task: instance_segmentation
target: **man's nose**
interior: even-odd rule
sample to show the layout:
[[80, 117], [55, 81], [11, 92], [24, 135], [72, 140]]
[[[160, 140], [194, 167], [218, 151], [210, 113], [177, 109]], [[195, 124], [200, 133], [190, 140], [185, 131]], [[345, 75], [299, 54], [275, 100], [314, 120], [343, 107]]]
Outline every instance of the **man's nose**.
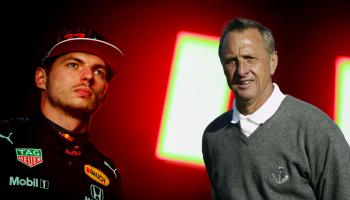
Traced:
[[239, 75], [244, 75], [248, 73], [249, 73], [249, 65], [243, 60], [239, 60], [238, 62], [237, 71]]
[[84, 67], [81, 72], [81, 79], [84, 80], [89, 81], [93, 79], [94, 73], [93, 75], [93, 70], [89, 67]]

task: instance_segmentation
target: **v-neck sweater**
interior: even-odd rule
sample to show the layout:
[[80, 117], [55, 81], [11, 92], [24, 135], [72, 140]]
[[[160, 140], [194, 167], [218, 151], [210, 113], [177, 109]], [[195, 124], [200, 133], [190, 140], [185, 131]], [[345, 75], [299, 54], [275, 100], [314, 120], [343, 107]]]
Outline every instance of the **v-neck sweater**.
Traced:
[[298, 200], [312, 199], [325, 200], [350, 200], [350, 148], [338, 126], [322, 111], [315, 106], [291, 96], [287, 95], [274, 115], [254, 131], [250, 137], [246, 137], [240, 130], [238, 124], [231, 124], [232, 110], [223, 114], [210, 123], [204, 132], [202, 147], [204, 161], [211, 183], [213, 200], [221, 199], [230, 200], [270, 200], [274, 199], [279, 200], [289, 199]]

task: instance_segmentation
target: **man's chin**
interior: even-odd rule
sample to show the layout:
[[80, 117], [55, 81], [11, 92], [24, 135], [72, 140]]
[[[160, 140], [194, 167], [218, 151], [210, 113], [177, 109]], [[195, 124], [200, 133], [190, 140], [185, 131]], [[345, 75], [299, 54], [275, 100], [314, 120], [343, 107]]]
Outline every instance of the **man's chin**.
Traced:
[[86, 118], [91, 116], [97, 109], [98, 108], [85, 107], [69, 106], [68, 106], [64, 108], [65, 111], [71, 115], [78, 118]]
[[247, 103], [251, 102], [254, 98], [254, 95], [249, 94], [245, 93], [235, 93], [235, 98], [239, 101], [243, 103]]
[[235, 96], [239, 98], [240, 99], [244, 100], [248, 100], [252, 98], [253, 98], [254, 95], [252, 95], [252, 92], [247, 90], [242, 90], [235, 88], [234, 92]]

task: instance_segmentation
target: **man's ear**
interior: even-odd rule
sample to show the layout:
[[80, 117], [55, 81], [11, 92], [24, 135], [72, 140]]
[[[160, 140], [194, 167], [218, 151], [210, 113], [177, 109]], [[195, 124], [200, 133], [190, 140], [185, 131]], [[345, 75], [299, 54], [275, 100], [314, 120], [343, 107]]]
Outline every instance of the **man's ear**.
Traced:
[[35, 75], [35, 83], [38, 88], [44, 90], [46, 89], [46, 85], [47, 77], [46, 71], [45, 69], [41, 67], [37, 67]]
[[271, 76], [275, 73], [278, 63], [278, 56], [277, 51], [275, 51], [271, 54], [270, 59], [270, 72]]

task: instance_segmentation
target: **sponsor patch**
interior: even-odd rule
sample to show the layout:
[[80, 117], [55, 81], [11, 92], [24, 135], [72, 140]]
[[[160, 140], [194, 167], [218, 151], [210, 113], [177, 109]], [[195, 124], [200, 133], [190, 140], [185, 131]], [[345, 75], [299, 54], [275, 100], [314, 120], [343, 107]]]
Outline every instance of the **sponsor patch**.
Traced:
[[16, 148], [16, 152], [17, 160], [22, 163], [26, 165], [31, 168], [43, 162], [42, 154], [42, 150], [41, 149], [31, 148]]
[[84, 171], [86, 175], [87, 175], [95, 181], [105, 186], [108, 186], [109, 184], [109, 180], [107, 176], [102, 172], [98, 169], [90, 165], [86, 164], [84, 166]]
[[113, 169], [106, 161], [104, 161], [104, 165], [108, 167], [114, 174], [115, 175], [115, 179], [117, 179], [117, 171], [116, 173], [117, 169]]
[[11, 132], [7, 135], [9, 136], [6, 136], [2, 134], [0, 134], [0, 138], [6, 139], [10, 144], [13, 144], [12, 140], [10, 139], [12, 138], [10, 138], [13, 133]]
[[91, 197], [87, 196], [85, 196], [84, 200], [103, 200], [104, 198], [104, 191], [99, 187], [95, 185], [91, 184], [90, 187], [90, 193]]
[[28, 187], [39, 188], [48, 190], [49, 188], [49, 181], [43, 179], [33, 178], [25, 177], [27, 178], [21, 178], [17, 176], [15, 177], [10, 176], [9, 179], [9, 185], [12, 186], [17, 186]]

